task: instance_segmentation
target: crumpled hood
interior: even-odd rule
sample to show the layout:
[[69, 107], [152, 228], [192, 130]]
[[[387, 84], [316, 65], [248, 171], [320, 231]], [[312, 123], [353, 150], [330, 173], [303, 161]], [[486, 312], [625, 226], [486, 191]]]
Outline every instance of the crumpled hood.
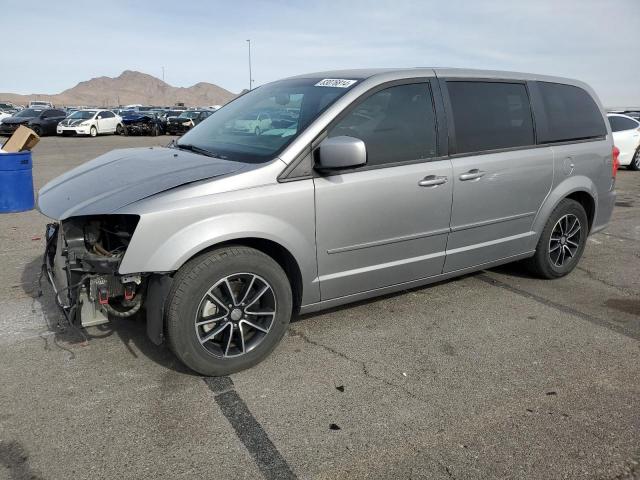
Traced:
[[151, 115], [139, 114], [135, 114], [133, 115], [129, 115], [122, 117], [122, 120], [124, 124], [128, 124], [140, 122], [155, 122], [155, 117]]
[[61, 220], [72, 216], [87, 215], [108, 214], [134, 202], [158, 193], [189, 183], [232, 173], [241, 170], [246, 164], [219, 159], [172, 148], [155, 147], [114, 150], [65, 173], [48, 183], [38, 193], [38, 210], [48, 217]]

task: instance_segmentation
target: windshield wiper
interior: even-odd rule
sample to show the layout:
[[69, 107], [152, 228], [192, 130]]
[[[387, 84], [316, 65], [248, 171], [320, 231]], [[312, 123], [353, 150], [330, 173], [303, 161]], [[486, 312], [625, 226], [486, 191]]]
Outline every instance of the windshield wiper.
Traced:
[[174, 144], [174, 148], [182, 149], [192, 151], [192, 152], [204, 155], [215, 158], [219, 158], [215, 153], [197, 146], [190, 144], [183, 144], [175, 142]]

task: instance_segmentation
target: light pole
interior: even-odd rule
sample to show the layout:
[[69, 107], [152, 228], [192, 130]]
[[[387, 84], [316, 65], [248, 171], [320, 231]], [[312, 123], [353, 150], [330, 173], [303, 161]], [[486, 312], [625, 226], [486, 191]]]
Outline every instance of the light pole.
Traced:
[[164, 83], [165, 80], [165, 68], [166, 67], [162, 66], [162, 79]]
[[253, 81], [252, 76], [251, 57], [251, 40], [247, 38], [246, 42], [248, 42], [248, 51], [249, 71], [249, 90], [253, 89], [252, 88], [252, 83]]

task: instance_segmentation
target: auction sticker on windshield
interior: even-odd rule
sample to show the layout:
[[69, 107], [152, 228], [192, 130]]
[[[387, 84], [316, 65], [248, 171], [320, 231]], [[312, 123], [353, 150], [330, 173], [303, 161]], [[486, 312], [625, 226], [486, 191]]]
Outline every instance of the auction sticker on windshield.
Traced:
[[357, 82], [357, 80], [341, 79], [324, 79], [315, 84], [315, 86], [326, 87], [348, 88], [352, 85]]

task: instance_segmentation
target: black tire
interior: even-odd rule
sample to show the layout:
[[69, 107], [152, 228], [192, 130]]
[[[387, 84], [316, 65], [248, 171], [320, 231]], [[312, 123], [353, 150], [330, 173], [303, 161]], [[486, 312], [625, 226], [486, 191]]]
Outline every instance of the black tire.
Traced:
[[155, 136], [154, 137], [159, 135], [159, 130], [157, 125], [154, 125], [152, 128], [151, 132], [151, 136]]
[[118, 124], [116, 128], [115, 134], [118, 135], [122, 135], [123, 133], [123, 126], [122, 124]]
[[[257, 250], [242, 246], [231, 246], [218, 249], [201, 255], [187, 262], [177, 273], [167, 300], [166, 328], [169, 346], [179, 359], [190, 368], [203, 375], [214, 376], [226, 375], [252, 367], [267, 357], [276, 346], [287, 331], [292, 312], [292, 296], [291, 287], [285, 272], [272, 258]], [[203, 311], [201, 306], [208, 291], [221, 280], [240, 273], [257, 276], [267, 281], [273, 295], [275, 313], [266, 334], [260, 336], [259, 342], [254, 348], [234, 357], [216, 355], [201, 343], [201, 336], [210, 332], [199, 333], [195, 323]], [[221, 325], [226, 319], [213, 325]], [[232, 325], [231, 330], [233, 336], [235, 331]], [[232, 311], [224, 306], [225, 310]]]
[[97, 137], [98, 133], [97, 128], [94, 126], [93, 125], [90, 129], [90, 131], [89, 135], [92, 137]]
[[31, 128], [35, 134], [42, 138], [43, 135], [43, 131], [41, 127], [37, 125], [35, 125], [31, 127]]
[[[579, 261], [585, 248], [589, 228], [587, 215], [581, 204], [574, 200], [565, 198], [558, 205], [549, 217], [538, 242], [534, 256], [527, 260], [526, 264], [530, 271], [537, 276], [547, 279], [553, 279], [562, 277], [570, 273], [575, 267]], [[562, 226], [558, 227], [559, 221], [566, 218], [570, 221], [576, 219], [579, 223], [578, 236], [561, 235], [557, 236], [558, 228], [562, 229]], [[564, 248], [570, 249], [570, 243], [566, 241], [569, 238], [578, 245], [571, 256], [567, 253], [565, 261], [558, 266], [559, 258], [555, 256], [557, 252], [551, 252], [558, 244], [564, 255]], [[552, 232], [555, 238], [561, 238], [558, 240], [552, 240]]]
[[640, 170], [640, 148], [638, 148], [635, 153], [633, 158], [628, 168], [631, 170], [636, 171]]
[[128, 136], [129, 135], [128, 130], [125, 124], [124, 126], [123, 124], [122, 129], [121, 135], [126, 136]]
[[260, 136], [261, 134], [261, 129], [259, 127], [255, 127], [254, 133], [256, 136]]

